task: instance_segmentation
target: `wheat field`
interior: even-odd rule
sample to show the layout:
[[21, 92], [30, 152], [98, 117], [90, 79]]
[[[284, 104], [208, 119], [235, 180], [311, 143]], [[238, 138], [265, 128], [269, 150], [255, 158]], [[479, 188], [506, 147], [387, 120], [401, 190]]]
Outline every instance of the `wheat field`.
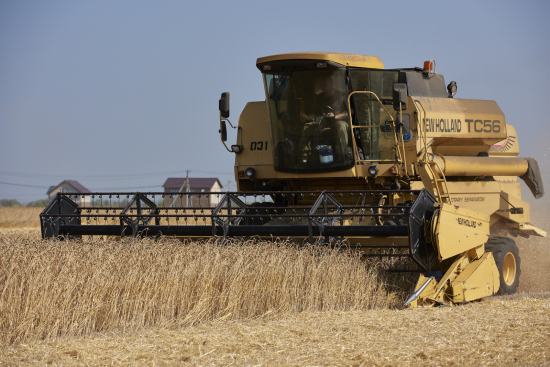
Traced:
[[39, 207], [0, 207], [0, 229], [12, 229], [16, 228], [19, 229], [26, 228], [33, 229], [40, 228], [40, 224], [39, 215], [44, 209]]
[[176, 239], [104, 241], [99, 240], [73, 241], [41, 240], [18, 234], [6, 234], [0, 239], [0, 302], [2, 309], [0, 316], [0, 342], [5, 345], [35, 339], [88, 335], [96, 332], [130, 330], [159, 326], [183, 327], [216, 320], [236, 320], [305, 311], [358, 310], [395, 306], [398, 299], [397, 295], [385, 289], [377, 268], [363, 263], [357, 256], [340, 253], [336, 250], [311, 248], [301, 249], [286, 243], [256, 243], [252, 241], [222, 246], [213, 242], [183, 244]]
[[[530, 292], [510, 297], [494, 297], [465, 306], [418, 310], [402, 309], [401, 305], [412, 284], [410, 277], [385, 274], [378, 265], [364, 262], [349, 252], [315, 248], [300, 248], [282, 241], [275, 243], [245, 242], [222, 246], [216, 243], [183, 243], [175, 239], [163, 238], [159, 241], [125, 239], [120, 242], [99, 239], [76, 241], [40, 240], [38, 210], [34, 208], [0, 209], [0, 278], [0, 363], [8, 365], [182, 365], [349, 365], [550, 364], [550, 292], [542, 292], [550, 281], [533, 275], [547, 266], [543, 256], [523, 258], [522, 269], [531, 284], [521, 283], [519, 287]], [[545, 239], [530, 251], [539, 254], [549, 244]], [[522, 253], [529, 252], [529, 243], [516, 240]]]

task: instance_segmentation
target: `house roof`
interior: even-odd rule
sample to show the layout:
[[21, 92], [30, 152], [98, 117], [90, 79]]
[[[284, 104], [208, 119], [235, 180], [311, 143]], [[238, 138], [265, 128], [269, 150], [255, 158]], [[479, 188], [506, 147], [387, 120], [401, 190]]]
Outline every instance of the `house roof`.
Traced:
[[65, 180], [60, 183], [59, 184], [54, 186], [50, 186], [46, 194], [48, 194], [48, 195], [57, 188], [65, 183], [71, 186], [75, 189], [75, 192], [82, 193], [91, 193], [91, 191], [75, 180]]
[[[218, 178], [189, 178], [189, 184], [191, 189], [195, 189], [199, 188], [210, 189], [217, 182], [220, 187], [223, 187], [220, 182]], [[167, 188], [173, 188], [180, 189], [186, 181], [186, 178], [168, 178], [162, 186], [162, 187]]]

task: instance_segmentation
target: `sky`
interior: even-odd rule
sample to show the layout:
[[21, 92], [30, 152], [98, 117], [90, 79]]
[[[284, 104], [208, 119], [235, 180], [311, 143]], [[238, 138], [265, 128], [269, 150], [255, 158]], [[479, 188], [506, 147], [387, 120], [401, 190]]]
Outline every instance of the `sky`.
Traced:
[[[258, 57], [282, 53], [304, 51], [328, 51], [380, 56], [386, 68], [422, 66], [424, 60], [435, 59], [438, 73], [443, 74], [447, 83], [454, 79], [458, 86], [457, 98], [495, 100], [518, 132], [521, 155], [538, 159], [547, 190], [550, 186], [550, 151], [547, 107], [550, 103], [550, 40], [550, 1], [462, 1], [458, 2], [394, 1], [194, 1], [51, 1], [5, 0], [0, 2], [0, 199], [15, 199], [24, 202], [46, 198], [47, 188], [66, 179], [74, 179], [93, 191], [161, 191], [166, 177], [184, 177], [189, 169], [189, 177], [218, 177], [226, 189], [233, 176], [234, 155], [226, 151], [219, 139], [218, 101], [222, 92], [231, 92], [231, 121], [235, 122], [247, 102], [265, 100], [260, 71], [254, 66]], [[229, 144], [236, 139], [235, 131], [229, 131]]]

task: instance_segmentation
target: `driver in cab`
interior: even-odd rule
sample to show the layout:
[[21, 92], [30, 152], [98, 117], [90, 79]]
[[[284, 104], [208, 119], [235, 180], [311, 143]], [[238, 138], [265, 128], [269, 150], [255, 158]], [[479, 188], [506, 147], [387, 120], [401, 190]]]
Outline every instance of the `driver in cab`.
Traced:
[[300, 119], [302, 123], [313, 121], [316, 117], [324, 114], [328, 117], [340, 120], [348, 117], [348, 112], [344, 101], [344, 97], [342, 93], [333, 88], [332, 78], [329, 76], [325, 76], [320, 79], [320, 87], [322, 92], [316, 96], [316, 101], [313, 103], [311, 113], [307, 115], [303, 110], [300, 114]]
[[344, 157], [348, 146], [348, 125], [347, 121], [348, 116], [348, 112], [344, 98], [344, 93], [333, 88], [332, 76], [323, 76], [320, 80], [320, 85], [321, 93], [315, 96], [314, 102], [310, 104], [310, 109], [305, 111], [301, 111], [299, 115], [301, 123], [305, 124], [310, 122], [314, 122], [317, 118], [323, 116], [329, 120], [328, 128], [336, 130], [332, 133], [336, 135], [338, 140], [339, 152], [342, 158]]

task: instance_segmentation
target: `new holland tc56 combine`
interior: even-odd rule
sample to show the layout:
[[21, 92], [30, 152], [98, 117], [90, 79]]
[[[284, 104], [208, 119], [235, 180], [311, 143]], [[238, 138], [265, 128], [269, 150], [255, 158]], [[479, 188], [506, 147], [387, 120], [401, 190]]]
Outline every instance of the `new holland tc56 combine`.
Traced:
[[[519, 250], [511, 238], [490, 235], [496, 227], [525, 235], [547, 235], [531, 223], [529, 204], [521, 200], [520, 176], [537, 199], [543, 196], [544, 190], [537, 162], [531, 158], [520, 158], [516, 132], [495, 101], [455, 99], [456, 83], [445, 84], [443, 76], [435, 73], [435, 61], [424, 62], [424, 68], [384, 69], [379, 57], [335, 53], [306, 52], [260, 57], [256, 64], [264, 79], [265, 101], [248, 103], [238, 120], [236, 144], [227, 149], [235, 154], [235, 174], [238, 191], [225, 193], [179, 191], [172, 193], [106, 193], [84, 194], [60, 193], [41, 214], [42, 237], [79, 237], [83, 235], [148, 236], [168, 235], [189, 238], [254, 236], [266, 239], [283, 238], [329, 246], [342, 245], [359, 250], [367, 257], [408, 258], [413, 265], [397, 270], [420, 272], [415, 291], [406, 303], [414, 307], [467, 302], [491, 295], [514, 293], [519, 283], [520, 269]], [[229, 93], [223, 93], [219, 103], [221, 139], [225, 146], [229, 113]]]

